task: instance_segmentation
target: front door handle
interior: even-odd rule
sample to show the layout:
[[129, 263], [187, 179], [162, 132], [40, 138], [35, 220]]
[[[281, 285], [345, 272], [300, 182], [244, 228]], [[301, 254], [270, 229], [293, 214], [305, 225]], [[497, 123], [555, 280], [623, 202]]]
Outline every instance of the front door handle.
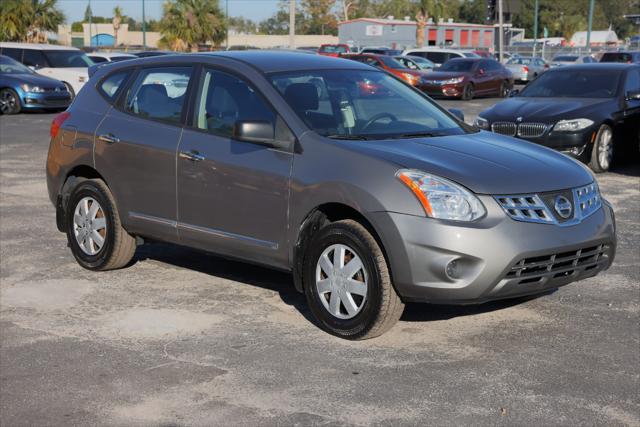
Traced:
[[104, 134], [99, 136], [98, 139], [109, 144], [114, 143], [120, 142], [120, 139], [114, 136], [114, 135], [110, 133], [108, 134]]
[[202, 155], [198, 153], [200, 152], [193, 150], [189, 151], [182, 151], [179, 153], [179, 157], [185, 159], [193, 161], [201, 161], [205, 159], [206, 158]]

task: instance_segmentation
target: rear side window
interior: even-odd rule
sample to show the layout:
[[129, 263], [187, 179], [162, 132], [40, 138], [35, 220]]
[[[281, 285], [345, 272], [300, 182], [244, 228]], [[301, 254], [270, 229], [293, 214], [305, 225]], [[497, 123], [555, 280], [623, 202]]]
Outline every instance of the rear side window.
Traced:
[[435, 63], [439, 63], [442, 64], [446, 62], [449, 58], [448, 54], [447, 54], [443, 52], [427, 52], [425, 56], [428, 59]]
[[89, 57], [95, 64], [107, 62], [109, 61], [106, 58], [98, 56], [89, 56]]
[[174, 123], [180, 123], [188, 86], [192, 72], [192, 67], [162, 67], [164, 68], [143, 69], [129, 91], [126, 101], [125, 110], [133, 114], [146, 118], [166, 121]]
[[230, 74], [213, 70], [206, 70], [202, 75], [200, 95], [196, 105], [194, 120], [195, 127], [223, 137], [231, 137], [234, 125], [238, 121], [260, 121], [270, 123], [275, 129], [276, 121], [276, 114], [272, 109], [257, 92], [254, 88], [244, 81]]
[[99, 88], [101, 93], [107, 98], [111, 101], [115, 100], [118, 91], [122, 86], [126, 79], [130, 71], [122, 71], [110, 75], [101, 82]]
[[41, 51], [28, 49], [24, 49], [23, 60], [24, 65], [30, 66], [38, 68], [46, 67], [47, 63], [44, 55]]

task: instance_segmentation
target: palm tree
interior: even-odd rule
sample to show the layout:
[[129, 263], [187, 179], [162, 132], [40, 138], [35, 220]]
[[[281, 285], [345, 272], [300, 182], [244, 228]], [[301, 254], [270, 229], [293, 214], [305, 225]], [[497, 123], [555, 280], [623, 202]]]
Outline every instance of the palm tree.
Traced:
[[198, 51], [198, 45], [211, 42], [218, 46], [226, 37], [226, 21], [217, 0], [169, 0], [163, 4], [163, 17], [160, 23], [160, 29], [163, 36], [162, 43], [174, 50], [187, 49], [191, 51]]
[[57, 32], [57, 27], [64, 22], [65, 16], [56, 6], [57, 0], [31, 0], [30, 15], [30, 24], [27, 31], [27, 42], [46, 42], [46, 31]]
[[424, 44], [425, 29], [429, 20], [429, 17], [433, 18], [434, 23], [441, 17], [443, 10], [443, 6], [439, 0], [421, 0], [416, 15], [416, 43], [417, 47], [422, 47]]
[[120, 6], [116, 6], [113, 10], [114, 15], [112, 19], [112, 23], [114, 30], [114, 35], [115, 39], [114, 46], [118, 46], [118, 32], [121, 27], [121, 24], [123, 20], [123, 16], [121, 7]]
[[65, 19], [64, 15], [56, 6], [57, 0], [0, 0], [0, 40], [13, 41], [46, 41], [46, 31], [57, 31], [57, 26], [63, 23]]

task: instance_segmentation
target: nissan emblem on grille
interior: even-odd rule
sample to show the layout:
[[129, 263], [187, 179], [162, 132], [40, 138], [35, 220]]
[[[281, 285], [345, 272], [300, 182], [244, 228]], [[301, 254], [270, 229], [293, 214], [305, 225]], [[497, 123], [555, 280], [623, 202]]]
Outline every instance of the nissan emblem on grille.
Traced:
[[560, 195], [555, 198], [554, 208], [555, 210], [561, 218], [566, 219], [570, 217], [572, 213], [572, 205], [570, 201], [565, 197]]

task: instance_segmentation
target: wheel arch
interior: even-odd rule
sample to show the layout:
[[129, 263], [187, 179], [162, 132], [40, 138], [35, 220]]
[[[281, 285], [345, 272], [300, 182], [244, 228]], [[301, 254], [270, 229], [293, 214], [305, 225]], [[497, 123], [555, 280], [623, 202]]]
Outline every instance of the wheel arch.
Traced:
[[312, 240], [316, 232], [326, 225], [334, 222], [346, 219], [354, 220], [366, 228], [369, 233], [374, 237], [385, 257], [390, 273], [391, 277], [393, 277], [390, 264], [380, 235], [372, 223], [362, 212], [347, 204], [338, 202], [327, 202], [315, 207], [305, 216], [303, 221], [298, 226], [298, 231], [293, 249], [293, 273], [295, 289], [299, 292], [303, 292], [303, 279], [304, 257], [308, 245]]
[[66, 228], [65, 219], [66, 215], [65, 214], [69, 198], [72, 190], [80, 181], [88, 179], [101, 179], [108, 188], [108, 184], [102, 175], [94, 168], [88, 165], [82, 164], [72, 168], [66, 175], [57, 197], [56, 204], [56, 223], [59, 231], [64, 232]]

